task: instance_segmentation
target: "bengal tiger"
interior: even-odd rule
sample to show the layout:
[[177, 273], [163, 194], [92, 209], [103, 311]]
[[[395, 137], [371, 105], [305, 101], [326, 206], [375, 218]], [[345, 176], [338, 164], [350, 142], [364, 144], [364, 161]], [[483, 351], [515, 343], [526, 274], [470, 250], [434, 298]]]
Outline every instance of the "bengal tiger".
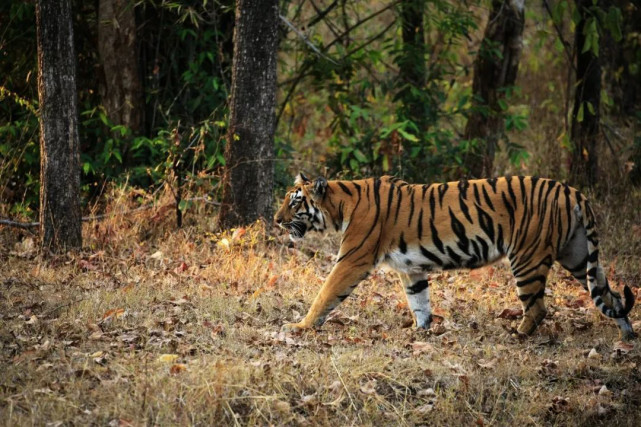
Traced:
[[618, 293], [611, 290], [599, 260], [598, 242], [594, 214], [587, 199], [577, 190], [565, 184], [549, 179], [522, 176], [472, 180], [424, 185], [414, 185], [389, 176], [351, 181], [328, 181], [322, 176], [313, 181], [299, 173], [274, 218], [275, 223], [287, 230], [294, 241], [300, 239], [310, 230], [322, 232], [332, 228], [342, 234], [338, 259], [304, 319], [298, 323], [284, 325], [282, 330], [293, 331], [322, 325], [330, 312], [348, 297], [361, 280], [377, 265], [386, 264], [400, 274], [416, 328], [429, 329], [432, 320], [427, 273], [436, 270], [479, 267], [507, 257], [516, 280], [518, 297], [523, 307], [523, 318], [516, 331], [523, 336], [532, 334], [545, 317], [544, 292], [548, 272], [555, 259], [576, 278], [590, 294], [594, 303], [605, 316], [615, 319], [622, 339], [630, 339], [636, 336], [627, 316], [634, 304], [634, 295], [628, 286], [624, 287], [625, 305]]

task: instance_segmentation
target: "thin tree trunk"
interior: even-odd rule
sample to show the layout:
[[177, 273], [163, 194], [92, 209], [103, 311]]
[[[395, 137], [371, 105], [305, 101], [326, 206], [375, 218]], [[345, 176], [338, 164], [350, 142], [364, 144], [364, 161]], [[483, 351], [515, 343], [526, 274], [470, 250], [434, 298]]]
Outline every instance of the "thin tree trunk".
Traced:
[[57, 251], [81, 247], [80, 174], [75, 52], [73, 34], [71, 0], [37, 0], [36, 7], [38, 58], [38, 88], [40, 107], [40, 147], [41, 155], [40, 224], [43, 249]]
[[599, 134], [601, 78], [601, 66], [599, 58], [595, 55], [591, 49], [583, 52], [583, 48], [586, 40], [585, 27], [589, 13], [587, 9], [593, 5], [592, 0], [577, 0], [576, 4], [581, 17], [575, 31], [575, 48], [578, 54], [577, 59], [575, 93], [571, 129], [571, 139], [573, 143], [573, 149], [570, 161], [570, 179], [573, 184], [581, 186], [587, 185], [591, 187], [596, 183], [598, 172], [598, 155], [597, 151]]
[[402, 30], [403, 49], [398, 61], [399, 69], [399, 75], [402, 86], [400, 97], [403, 101], [402, 114], [404, 119], [408, 119], [415, 123], [421, 133], [426, 131], [430, 107], [423, 93], [426, 79], [425, 50], [426, 52], [423, 17], [425, 10], [425, 0], [403, 0], [400, 6], [400, 14]]
[[271, 221], [272, 211], [273, 169], [276, 91], [276, 66], [278, 42], [278, 0], [251, 1], [247, 0], [238, 0], [236, 6], [236, 21], [234, 35], [234, 53], [232, 75], [229, 130], [225, 154], [226, 168], [223, 180], [223, 193], [219, 224], [224, 228], [251, 223], [261, 218]]
[[492, 8], [485, 31], [483, 40], [474, 64], [473, 91], [473, 109], [468, 118], [464, 135], [466, 140], [476, 140], [479, 145], [471, 151], [465, 163], [471, 177], [493, 176], [493, 161], [498, 142], [504, 132], [504, 114], [498, 102], [505, 96], [500, 89], [514, 85], [517, 74], [522, 47], [522, 36], [524, 25], [524, 0], [492, 0]]
[[132, 130], [135, 135], [141, 131], [143, 122], [143, 106], [142, 89], [137, 58], [136, 29], [134, 2], [130, 0], [100, 0], [99, 13], [98, 48], [104, 74], [104, 81], [101, 87], [102, 102], [106, 109], [109, 118], [115, 125], [123, 125]]

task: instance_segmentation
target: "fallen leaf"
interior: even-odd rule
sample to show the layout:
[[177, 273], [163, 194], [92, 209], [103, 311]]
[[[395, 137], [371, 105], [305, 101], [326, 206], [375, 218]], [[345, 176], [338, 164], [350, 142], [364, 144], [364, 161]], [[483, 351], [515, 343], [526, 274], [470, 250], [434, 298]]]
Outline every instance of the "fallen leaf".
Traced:
[[411, 344], [413, 351], [413, 355], [416, 356], [422, 353], [431, 353], [435, 351], [435, 349], [433, 345], [429, 343], [420, 341], [416, 341]]
[[278, 400], [274, 402], [274, 408], [278, 411], [284, 414], [289, 414], [291, 411], [291, 406], [288, 402], [280, 400]]
[[589, 352], [587, 356], [590, 359], [599, 359], [601, 356], [594, 347]]
[[488, 369], [492, 369], [496, 366], [498, 359], [495, 358], [490, 360], [480, 359], [477, 361], [477, 365], [482, 368]]
[[118, 318], [124, 315], [125, 311], [124, 309], [120, 308], [116, 309], [111, 309], [106, 312], [105, 313], [102, 318], [102, 321], [106, 321], [112, 318]]
[[246, 228], [242, 227], [235, 230], [232, 235], [232, 241], [236, 241], [242, 238], [246, 232]]
[[165, 363], [172, 363], [176, 360], [177, 360], [179, 356], [176, 354], [161, 354], [157, 359], [158, 362]]
[[174, 375], [178, 374], [186, 370], [187, 369], [187, 365], [183, 364], [173, 364], [170, 369], [170, 373]]
[[509, 319], [511, 320], [516, 319], [521, 316], [522, 316], [523, 312], [523, 310], [522, 309], [512, 308], [506, 308], [497, 316], [498, 318]]
[[419, 414], [423, 415], [428, 413], [432, 411], [434, 408], [434, 403], [430, 402], [415, 409], [414, 411]]
[[272, 275], [269, 280], [266, 286], [264, 287], [267, 289], [271, 289], [275, 288], [275, 285], [279, 277], [280, 276], [274, 275]]
[[230, 248], [230, 243], [228, 239], [224, 238], [217, 242], [217, 246], [218, 246], [224, 249], [229, 250]]
[[634, 349], [634, 344], [623, 341], [617, 341], [614, 346], [613, 350], [617, 352], [619, 352], [623, 354], [627, 354], [629, 352]]
[[371, 379], [365, 383], [360, 386], [360, 391], [365, 394], [368, 395], [376, 394], [376, 387], [377, 383], [376, 379]]
[[178, 274], [183, 272], [187, 270], [189, 266], [188, 265], [188, 264], [184, 262], [180, 262], [182, 263], [177, 267], [174, 270], [174, 272]]

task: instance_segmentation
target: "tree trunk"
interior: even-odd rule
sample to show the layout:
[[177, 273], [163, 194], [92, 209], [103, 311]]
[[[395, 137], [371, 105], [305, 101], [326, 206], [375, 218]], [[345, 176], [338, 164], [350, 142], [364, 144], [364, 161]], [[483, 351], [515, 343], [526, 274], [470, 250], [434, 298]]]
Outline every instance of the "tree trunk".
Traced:
[[276, 73], [278, 41], [278, 0], [251, 1], [247, 0], [238, 0], [236, 6], [236, 21], [234, 35], [234, 53], [233, 62], [229, 129], [225, 154], [226, 168], [223, 180], [223, 195], [218, 224], [225, 228], [252, 223], [260, 218], [271, 222], [272, 211], [273, 169], [276, 92]]
[[142, 90], [137, 59], [136, 30], [134, 3], [130, 0], [100, 0], [99, 13], [98, 48], [101, 60], [104, 77], [101, 87], [101, 97], [109, 118], [115, 125], [122, 125], [132, 130], [135, 135], [141, 132], [143, 121], [143, 105]]
[[402, 53], [398, 60], [400, 82], [402, 86], [399, 96], [403, 103], [401, 112], [404, 119], [408, 119], [415, 123], [420, 133], [427, 130], [428, 118], [431, 113], [427, 95], [425, 91], [426, 71], [425, 54], [426, 50], [423, 20], [425, 9], [425, 0], [402, 0], [400, 7], [400, 16], [401, 20], [403, 48]]
[[601, 65], [598, 57], [593, 53], [592, 49], [582, 52], [586, 41], [585, 30], [587, 19], [590, 15], [588, 10], [593, 4], [592, 0], [576, 0], [577, 9], [581, 17], [575, 31], [575, 49], [577, 53], [575, 96], [572, 115], [571, 134], [571, 139], [573, 143], [573, 149], [570, 161], [570, 180], [575, 185], [582, 186], [586, 185], [591, 187], [596, 183], [598, 167], [597, 142], [599, 135], [601, 76]]
[[628, 0], [613, 0], [610, 5], [618, 7], [622, 13], [621, 32], [622, 39], [618, 40], [607, 29], [602, 33], [600, 52], [603, 76], [602, 82], [606, 85], [605, 89], [612, 99], [613, 103], [613, 111], [619, 115], [634, 116], [638, 110], [641, 110], [641, 52], [637, 35], [641, 33], [641, 3]]
[[80, 174], [75, 54], [74, 46], [71, 4], [71, 0], [37, 0], [36, 7], [38, 57], [38, 90], [40, 106], [40, 147], [41, 155], [40, 224], [43, 249], [57, 251], [81, 247]]
[[479, 145], [470, 152], [465, 162], [471, 177], [493, 176], [493, 162], [497, 144], [504, 131], [504, 114], [499, 102], [504, 96], [502, 88], [513, 86], [516, 79], [522, 47], [522, 36], [524, 25], [524, 0], [492, 0], [492, 8], [485, 31], [483, 40], [474, 64], [473, 91], [473, 106], [466, 125], [464, 136], [466, 140], [476, 140]]

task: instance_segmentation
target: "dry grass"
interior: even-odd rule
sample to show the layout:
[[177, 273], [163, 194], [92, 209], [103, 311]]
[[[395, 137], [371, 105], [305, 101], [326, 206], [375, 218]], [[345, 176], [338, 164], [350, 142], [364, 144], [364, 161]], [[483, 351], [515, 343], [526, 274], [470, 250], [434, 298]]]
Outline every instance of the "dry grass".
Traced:
[[[0, 279], [0, 414], [6, 425], [80, 424], [139, 425], [197, 424], [204, 425], [260, 424], [365, 425], [575, 424], [636, 425], [641, 401], [641, 353], [637, 344], [632, 348], [620, 346], [614, 323], [601, 317], [580, 287], [561, 271], [552, 273], [547, 301], [551, 313], [534, 336], [522, 343], [512, 334], [519, 319], [498, 317], [505, 309], [519, 308], [508, 270], [502, 264], [468, 273], [449, 272], [431, 275], [433, 303], [442, 319], [428, 334], [405, 327], [411, 318], [395, 274], [378, 271], [365, 281], [322, 329], [292, 336], [279, 333], [280, 324], [303, 316], [333, 262], [336, 238], [311, 239], [293, 250], [282, 236], [270, 237], [260, 225], [236, 233], [212, 234], [212, 213], [199, 206], [181, 231], [172, 229], [172, 210], [160, 208], [85, 226], [86, 251], [44, 260], [30, 246], [30, 238], [7, 229], [1, 230]], [[614, 280], [638, 281], [639, 251], [615, 273]], [[106, 209], [113, 211], [132, 208], [134, 196], [116, 191]], [[618, 251], [637, 250], [638, 239], [630, 245], [619, 243]], [[610, 208], [602, 217], [607, 221], [618, 219]], [[638, 309], [631, 316], [640, 330]]]

